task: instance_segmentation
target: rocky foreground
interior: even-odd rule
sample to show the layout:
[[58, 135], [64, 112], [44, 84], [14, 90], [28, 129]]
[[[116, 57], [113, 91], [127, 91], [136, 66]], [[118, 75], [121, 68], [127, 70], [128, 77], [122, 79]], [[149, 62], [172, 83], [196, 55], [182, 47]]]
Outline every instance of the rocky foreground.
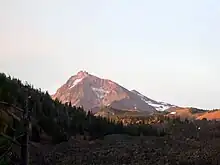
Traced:
[[162, 137], [151, 136], [141, 137], [135, 137], [124, 135], [110, 135], [106, 136], [101, 140], [89, 141], [72, 139], [67, 142], [62, 143], [56, 146], [47, 153], [44, 154], [44, 163], [39, 163], [37, 164], [58, 165], [128, 165], [191, 165], [215, 165], [220, 164], [220, 138], [217, 126], [214, 125], [211, 127], [206, 126], [201, 128], [188, 125], [189, 126], [178, 126], [177, 130], [173, 129], [173, 133]]

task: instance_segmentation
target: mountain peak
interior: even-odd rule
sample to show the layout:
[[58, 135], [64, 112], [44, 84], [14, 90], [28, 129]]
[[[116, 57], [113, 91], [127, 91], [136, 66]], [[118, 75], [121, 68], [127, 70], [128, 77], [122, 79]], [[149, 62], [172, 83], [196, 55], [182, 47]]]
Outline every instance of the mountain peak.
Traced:
[[148, 98], [137, 91], [136, 90], [130, 91], [116, 83], [112, 81], [107, 79], [103, 79], [92, 75], [85, 71], [80, 70], [76, 75], [71, 77], [67, 82], [58, 89], [56, 93], [53, 97], [59, 99], [62, 103], [70, 102], [76, 106], [83, 106], [87, 110], [91, 109], [95, 107], [107, 106], [109, 105], [114, 108], [122, 110], [138, 110], [147, 112], [151, 113], [157, 110], [163, 110], [169, 108], [169, 105], [160, 103]]
[[86, 71], [81, 71], [83, 70], [79, 71], [77, 74], [77, 77], [84, 78], [82, 77], [86, 77], [90, 74]]

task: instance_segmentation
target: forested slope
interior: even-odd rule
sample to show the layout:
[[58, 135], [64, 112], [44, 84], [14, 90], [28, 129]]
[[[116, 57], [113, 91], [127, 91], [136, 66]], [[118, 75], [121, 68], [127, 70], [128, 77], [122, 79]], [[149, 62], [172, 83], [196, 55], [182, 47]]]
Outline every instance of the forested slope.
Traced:
[[26, 108], [25, 107], [25, 102], [28, 97], [28, 108], [30, 111], [30, 115], [34, 122], [33, 126], [35, 133], [35, 135], [40, 133], [42, 130], [52, 137], [54, 142], [59, 142], [63, 140], [66, 140], [69, 136], [77, 134], [83, 134], [84, 132], [88, 132], [94, 136], [99, 136], [110, 133], [114, 133], [121, 132], [123, 128], [122, 124], [118, 124], [111, 122], [104, 118], [99, 117], [95, 117], [90, 113], [85, 112], [82, 107], [74, 107], [69, 104], [62, 104], [57, 100], [52, 100], [50, 96], [47, 92], [43, 92], [39, 89], [34, 89], [33, 86], [27, 83], [23, 84], [19, 79], [8, 77], [2, 73], [0, 75], [0, 100], [16, 106], [22, 109]]
[[[35, 141], [40, 141], [40, 134], [44, 132], [51, 137], [53, 142], [56, 143], [67, 140], [71, 136], [78, 134], [85, 135], [89, 135], [90, 138], [98, 138], [108, 134], [123, 133], [134, 135], [138, 135], [142, 132], [147, 131], [147, 134], [154, 134], [157, 132], [148, 125], [142, 126], [123, 126], [121, 122], [114, 122], [102, 117], [97, 117], [89, 112], [85, 112], [82, 107], [74, 107], [69, 103], [63, 104], [57, 100], [53, 100], [47, 92], [44, 92], [39, 89], [34, 89], [33, 86], [27, 83], [23, 84], [19, 79], [8, 77], [2, 73], [0, 75], [0, 100], [16, 106], [22, 109], [24, 109], [26, 105], [26, 100], [28, 100], [28, 109], [30, 113], [32, 124], [32, 136], [31, 138]], [[20, 124], [13, 124], [17, 127]]]

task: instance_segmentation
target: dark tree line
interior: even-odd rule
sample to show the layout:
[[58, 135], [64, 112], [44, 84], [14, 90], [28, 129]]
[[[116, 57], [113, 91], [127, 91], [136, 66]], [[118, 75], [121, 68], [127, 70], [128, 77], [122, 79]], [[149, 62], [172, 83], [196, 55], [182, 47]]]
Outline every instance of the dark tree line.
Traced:
[[[19, 79], [8, 77], [4, 74], [0, 72], [0, 100], [16, 106], [23, 109], [25, 108], [25, 101], [29, 95], [30, 96], [29, 101], [28, 108], [30, 111], [30, 115], [32, 119], [32, 135], [31, 139], [35, 141], [40, 141], [40, 135], [44, 132], [48, 135], [52, 137], [52, 142], [57, 143], [67, 140], [71, 136], [77, 135], [78, 134], [85, 135], [85, 131], [91, 138], [98, 138], [108, 134], [119, 133], [126, 133], [134, 135], [139, 135], [141, 130], [147, 131], [146, 126], [144, 130], [141, 126], [123, 126], [122, 122], [115, 122], [105, 118], [99, 117], [95, 117], [92, 113], [84, 111], [82, 107], [76, 107], [71, 105], [71, 103], [62, 104], [59, 100], [53, 100], [48, 93], [49, 92], [44, 92], [39, 89], [34, 89], [33, 86], [27, 83], [23, 84]], [[17, 128], [19, 124], [16, 124]]]

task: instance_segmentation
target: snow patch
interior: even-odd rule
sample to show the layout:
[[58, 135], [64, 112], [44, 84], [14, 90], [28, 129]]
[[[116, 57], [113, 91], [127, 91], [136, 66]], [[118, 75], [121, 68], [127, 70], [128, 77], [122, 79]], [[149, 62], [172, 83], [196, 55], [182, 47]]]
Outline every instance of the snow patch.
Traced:
[[69, 88], [70, 89], [74, 87], [84, 79], [82, 78], [78, 79], [76, 79]]
[[172, 112], [169, 114], [174, 115], [176, 114], [176, 112]]
[[148, 104], [154, 107], [156, 110], [161, 111], [165, 111], [167, 109], [171, 108], [172, 106], [164, 104], [164, 103], [159, 104], [153, 103], [152, 104], [149, 100]]
[[135, 103], [134, 108], [136, 111], [137, 109], [137, 107]]
[[94, 91], [98, 98], [102, 99], [102, 97], [103, 99], [105, 95], [109, 93], [110, 92], [101, 88], [98, 88], [92, 87], [93, 92]]
[[145, 100], [144, 98], [140, 98], [149, 105], [153, 107], [158, 111], [164, 111], [172, 107], [172, 106], [162, 102], [157, 103], [153, 103], [153, 102], [149, 100]]
[[139, 93], [135, 92], [132, 92], [138, 95], [139, 97], [140, 95], [141, 100], [148, 104], [149, 105], [153, 107], [158, 111], [164, 111], [172, 107], [175, 107], [173, 106], [163, 102], [153, 102], [150, 100], [149, 100], [143, 95]]

